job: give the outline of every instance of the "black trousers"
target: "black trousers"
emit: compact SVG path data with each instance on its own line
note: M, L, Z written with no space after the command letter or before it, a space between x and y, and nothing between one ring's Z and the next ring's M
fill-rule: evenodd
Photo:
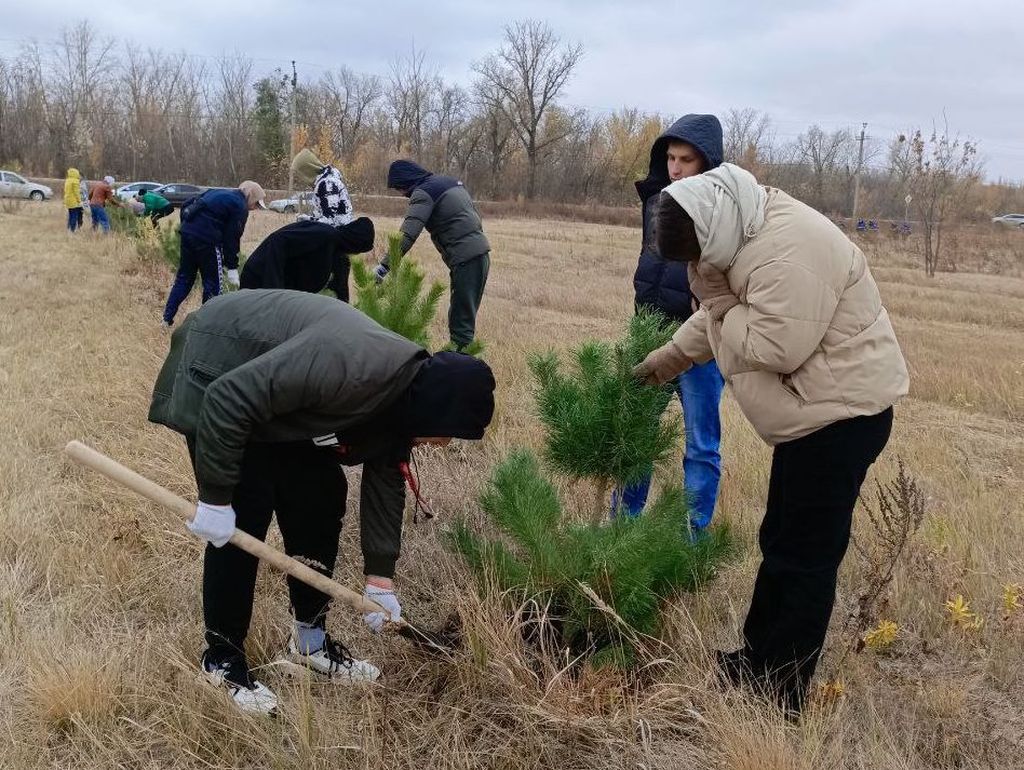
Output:
M172 204L169 203L159 209L153 210L149 216L152 224L155 227L161 218L171 215L174 209Z
M335 452L306 442L288 443L255 443L248 445L244 456L240 481L235 489L232 504L236 514L236 527L261 540L265 539L272 516L275 512L286 552L327 576L333 575L347 494L347 482ZM211 648L226 653L242 651L251 620L258 564L257 558L229 544L219 549L208 544L205 552L203 576L203 603L207 645ZM327 595L289 576L287 582L294 615L297 620L322 627L330 602Z
M481 303L489 271L489 253L450 268L450 286L449 329L451 342L457 350L469 345L475 338L476 317Z
M876 415L853 418L832 424L800 439L778 445L774 450L766 512L758 537L763 559L757 575L751 604L744 626L744 659L754 677L768 685L784 707L799 711L819 657L833 609L838 569L848 547L854 506L868 469L885 447L891 431L894 410L890 408Z

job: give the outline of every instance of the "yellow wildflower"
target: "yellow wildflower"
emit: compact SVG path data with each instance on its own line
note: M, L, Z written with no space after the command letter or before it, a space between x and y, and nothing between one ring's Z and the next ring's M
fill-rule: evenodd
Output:
M888 647L892 644L896 637L898 632L898 625L892 621L886 620L880 622L877 628L868 631L864 638L864 642L869 648L877 650L883 649Z
M824 701L829 702L834 701L841 697L845 692L845 685L840 679L824 681L820 684L819 697Z
M1006 613L1009 614L1021 608L1021 599L1023 590L1021 585L1015 584L1007 584L1003 586L1003 608Z
M952 623L963 629L976 630L980 628L983 622L982 618L970 609L969 601L965 600L962 595L957 595L955 599L946 601L945 607L950 617Z

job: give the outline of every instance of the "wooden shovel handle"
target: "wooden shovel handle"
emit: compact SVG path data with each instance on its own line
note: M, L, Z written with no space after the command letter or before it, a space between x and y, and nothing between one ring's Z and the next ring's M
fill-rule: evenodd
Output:
M331 579L262 541L236 528L228 542L362 613L382 612L387 616L387 611L377 603L364 599L362 595ZM71 440L65 447L66 453L77 463L90 468L157 504L176 513L184 520L192 520L197 506L178 495L137 473L98 451L76 440ZM400 620L396 625L403 626L404 622Z

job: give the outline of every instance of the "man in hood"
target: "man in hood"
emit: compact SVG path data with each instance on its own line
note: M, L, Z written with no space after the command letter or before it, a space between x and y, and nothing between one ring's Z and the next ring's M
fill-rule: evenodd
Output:
M354 217L351 199L340 170L330 164L324 164L309 148L305 148L292 159L291 168L295 178L300 184L311 186L313 191L312 208L310 218L314 221L337 227L350 224Z
M163 326L170 327L181 304L188 297L198 273L202 280L202 299L204 303L221 292L221 268L226 266L228 282L237 287L240 281L238 268L240 243L251 209L266 208L264 189L257 183L247 179L234 189L212 188L182 204L180 215L180 255L179 266L167 300L163 315Z
M370 219L362 217L346 225L336 226L313 220L298 221L285 226L268 235L247 259L241 274L241 288L289 289L317 293L328 287L342 301L349 302L348 278L350 267L349 255L372 251L374 240L374 226Z
M449 331L451 348L463 351L475 338L476 318L482 298L489 270L489 243L483 232L481 219L470 195L461 181L451 177L433 174L411 160L396 160L389 167L387 186L409 198L409 207L400 229L403 236L401 247L402 255L409 251L425 227L450 271ZM377 279L382 281L390 269L386 256L376 270Z
M722 125L714 115L688 114L677 120L652 144L648 177L635 184L642 204L642 245L634 280L636 306L656 309L676 324L686 321L694 311L696 304L690 289L685 264L664 259L657 250L655 213L661 190L674 181L694 176L718 167L723 159ZM721 470L720 447L721 430L719 407L724 382L715 360L688 369L674 383L682 405L685 441L683 466L684 484L691 503L691 526L698 532L710 523L716 503ZM637 516L646 503L650 484L650 476L625 489L613 508Z
M362 464L360 518L366 596L388 610L363 616L373 631L402 614L392 582L400 550L406 479L421 503L407 466L412 448L419 443L446 444L452 437L479 441L493 415L494 378L486 363L459 353L430 354L417 345L385 329L349 305L322 295L283 290L246 290L217 297L189 316L172 337L171 349L155 385L149 419L185 435L193 461L199 500L190 530L209 542L204 558L203 599L207 646L201 668L211 682L225 688L239 708L258 713L273 712L277 696L251 676L243 648L251 617L258 560L227 543L236 527L262 540L275 513L286 551L327 575L333 572L347 493L344 465ZM380 671L370 663L353 659L345 646L324 631L329 597L295 579L287 578L295 622L288 648L288 659L341 683L375 680Z

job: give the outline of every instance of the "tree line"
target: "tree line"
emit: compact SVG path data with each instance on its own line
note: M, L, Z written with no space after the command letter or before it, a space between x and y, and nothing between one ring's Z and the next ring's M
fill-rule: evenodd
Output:
M646 174L651 143L673 117L626 107L607 114L569 105L561 97L584 53L581 45L563 41L543 21L527 20L507 24L501 47L474 64L468 85L445 81L422 50L396 56L386 74L367 74L342 66L311 79L280 70L260 75L252 60L241 55L206 58L149 50L101 36L87 21L65 29L55 41L25 43L16 55L0 58L0 163L39 175L60 176L72 164L92 179L112 172L117 178L226 184L250 177L273 189L288 185L288 159L299 146L311 146L325 162L339 164L355 192L384 192L387 164L397 156L411 157L430 169L461 177L479 198L519 198L629 205L637 200L632 183ZM768 114L750 109L731 109L722 114L726 158L751 170L765 183L781 187L828 214L849 216L855 208L864 216L892 219L923 218L918 206L905 201L942 193L944 217L979 219L1003 210L1024 209L1024 192L1019 185L983 185L977 145L957 138L947 127L913 129L885 140L861 137L851 128L828 130L813 124L793 140L780 140Z

